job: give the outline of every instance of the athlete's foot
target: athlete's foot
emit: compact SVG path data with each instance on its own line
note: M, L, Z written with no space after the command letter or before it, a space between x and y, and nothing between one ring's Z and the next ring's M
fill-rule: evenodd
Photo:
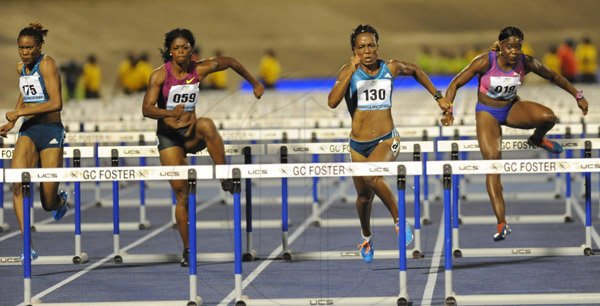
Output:
M223 179L225 180L221 180L221 184L222 190L228 192L232 194L234 194L234 187L233 180L231 179Z
M497 233L493 235L493 240L496 241L496 242L505 240L506 236L508 236L512 231L509 226L508 224L504 223L499 223L501 224L497 224Z
M39 256L37 252L32 248L31 250L31 254L30 255L31 261L35 261ZM23 262L25 257L24 256L23 252L20 257L21 262Z
M66 191L62 190L61 190L59 194L59 198L60 197L62 202L62 206L52 211L53 216L56 221L60 220L65 215L68 210L68 206L67 201L68 195Z
M557 142L549 140L546 138L542 138L541 142L537 142L532 139L533 136L528 138L527 143L531 146L538 147L543 149L551 153L558 154L562 153L563 151L563 147Z
M189 248L185 248L187 249L184 249L180 263L181 267L188 267L189 265L189 256L190 252Z
M414 236L410 225L407 220L405 224L405 236L406 246L407 246L414 240ZM399 234L399 227L397 223L395 226L395 230L397 235Z
M360 251L362 258L365 263L369 263L373 261L374 251L372 242L364 240L362 243L360 243L357 247Z

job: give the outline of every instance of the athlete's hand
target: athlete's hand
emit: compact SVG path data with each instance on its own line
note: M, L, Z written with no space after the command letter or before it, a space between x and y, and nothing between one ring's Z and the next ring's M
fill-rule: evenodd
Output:
M18 113L15 109L15 111L10 111L6 113L5 118L10 122L16 122L19 117Z
M1 126L0 127L0 136L6 138L7 136L7 134L14 126L15 125L14 122L10 122L5 124Z
M451 112L452 110L452 103L448 102L444 97L441 98L437 100L438 105L442 110L444 112Z
M449 126L453 124L454 117L452 112L444 112L442 117L440 121L443 126Z
M355 55L350 58L349 67L350 67L352 71L356 71L361 62L361 60L359 56L355 54Z
M263 85L259 82L253 85L253 90L254 96L258 99L260 99L261 98L263 94L265 89Z
M182 104L178 104L176 107L171 110L171 117L179 117L183 114L185 113L184 105Z
M585 98L581 98L583 99L577 100L578 107L581 109L584 116L587 114L588 110L588 103L586 99Z

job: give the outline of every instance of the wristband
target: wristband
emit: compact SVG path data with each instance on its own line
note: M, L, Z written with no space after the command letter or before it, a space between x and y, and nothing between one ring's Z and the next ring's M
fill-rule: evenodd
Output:
M443 98L441 91L437 90L434 94L433 97L436 101L442 98Z
M580 90L578 91L577 92L575 96L575 99L578 101L584 98L583 93L584 92Z

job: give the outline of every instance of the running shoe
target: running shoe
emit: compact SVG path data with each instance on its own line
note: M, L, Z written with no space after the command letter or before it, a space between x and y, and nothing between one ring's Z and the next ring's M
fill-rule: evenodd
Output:
M406 222L405 225L405 236L406 246L408 246L414 239L414 237L411 227L407 220ZM399 234L399 226L396 224L395 226L396 234Z
M360 253L362 257L362 258L365 263L369 263L372 262L374 255L374 251L372 242L368 241L365 240L356 247L360 250Z
M502 223L497 225L497 233L493 235L493 240L496 241L496 242L505 240L506 236L510 234L512 231L509 226L505 223Z
M31 255L30 253L31 258L31 262L32 261L36 260L39 256L37 252L33 249L31 249ZM24 260L24 254L22 253L20 257L21 262L25 261Z
M191 249L188 248L184 249L180 263L180 266L183 267L188 267L189 265L189 260L190 250Z
M234 194L234 187L233 180L231 179L225 179L221 181L221 186L223 191L229 192L232 194Z
M539 147L551 153L558 154L562 153L563 151L563 147L557 142L546 139L548 138L543 138L541 142L539 143L534 142L530 136L527 141L527 142L530 146Z
M62 199L63 205L55 210L51 211L53 216L56 221L61 220L68 210L68 206L67 201L68 195L66 191L62 190L61 190L59 194L60 198Z

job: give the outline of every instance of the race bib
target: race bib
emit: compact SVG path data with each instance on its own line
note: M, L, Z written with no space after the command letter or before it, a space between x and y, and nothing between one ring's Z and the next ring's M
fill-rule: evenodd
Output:
M188 112L193 111L198 100L199 90L199 83L194 84L186 85L175 85L170 88L169 93L167 100L166 109L170 110L174 109L177 105L184 104L184 110Z
M488 90L488 95L493 98L497 99L506 100L514 98L516 95L517 91L521 84L520 76L518 74L515 76L494 76L490 77L490 86Z
M383 110L391 108L391 95L392 81L389 79L379 79L375 80L362 80L357 82L357 109L362 110Z
M21 76L19 83L21 93L23 97L23 102L45 102L46 100L40 80L40 75L36 72L34 75L26 76Z

